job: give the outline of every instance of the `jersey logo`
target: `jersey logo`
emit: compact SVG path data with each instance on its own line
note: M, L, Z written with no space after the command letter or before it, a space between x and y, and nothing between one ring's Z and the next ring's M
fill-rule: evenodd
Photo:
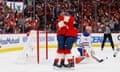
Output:
M70 16L64 16L64 22L69 22Z

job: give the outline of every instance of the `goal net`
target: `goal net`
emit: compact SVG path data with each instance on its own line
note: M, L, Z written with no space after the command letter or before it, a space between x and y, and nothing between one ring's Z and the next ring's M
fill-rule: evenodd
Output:
M18 60L20 60L16 63L21 63L19 62L26 63L34 63L38 64L43 60L44 61L48 59L48 33L46 31L42 31L32 30L27 34L27 40L25 44L24 45L24 49L21 55L20 55Z

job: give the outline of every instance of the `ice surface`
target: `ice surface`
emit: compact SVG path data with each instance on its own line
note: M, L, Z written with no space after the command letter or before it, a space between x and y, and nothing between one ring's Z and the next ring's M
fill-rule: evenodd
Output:
M53 60L56 54L56 52L55 54L56 50L54 47L53 49L49 49L49 59L47 60L45 60L44 55L41 54L46 54L41 49L41 53L40 53L41 55L40 64L30 64L26 63L28 64L22 63L16 63L16 61L18 57L22 52L20 51L10 52L4 53L0 53L0 72L120 72L120 57L118 53L118 55L115 59L112 55L113 55L113 52L111 48L106 48L102 51L101 52L99 48L94 49L96 53L96 55L100 58L108 57L109 58L102 63L97 63L97 62L93 60L89 60L89 62L86 62L85 60L79 64L77 64L76 63L75 68L74 70L68 69L57 69L57 70L53 68L52 63L53 65ZM73 52L75 52L75 51L73 48ZM75 54L77 53L73 53Z

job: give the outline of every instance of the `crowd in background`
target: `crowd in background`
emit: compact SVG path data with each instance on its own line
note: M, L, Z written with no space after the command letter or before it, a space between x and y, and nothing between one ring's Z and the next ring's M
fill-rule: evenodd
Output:
M57 23L57 19L60 13L60 12L65 11L71 11L73 14L76 20L75 24L76 23L79 24L79 32L81 32L83 31L85 26L87 25L91 25L93 28L93 32L103 32L103 26L105 25L106 21L109 23L112 28L112 31L115 32L120 32L120 1L118 0L2 0L4 1L0 1L0 33L23 33L28 32L28 31L33 29L40 30L46 30L50 32L56 32L55 24ZM24 8L23 12L19 12L10 8L10 7L6 5L6 1L13 1L20 2L24 2Z

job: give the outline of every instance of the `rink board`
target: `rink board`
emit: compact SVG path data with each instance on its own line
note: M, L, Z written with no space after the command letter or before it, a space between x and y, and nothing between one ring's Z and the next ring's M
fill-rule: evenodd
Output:
M1 34L0 37L0 52L6 52L10 51L23 50L24 49L24 45L27 41L27 39L26 34ZM101 45L103 38L103 33L92 33L91 36L92 41L92 45L90 45L94 48L100 48L101 46ZM56 33L49 33L48 36L48 48L57 48L57 42ZM120 38L120 34L118 33L113 33L112 35L115 47L115 48L118 47L119 43L119 40L118 39ZM40 42L40 46L38 47L43 48L47 48L45 47L46 43L45 36L41 36L39 40ZM111 44L110 46L110 43L108 39L105 44L105 47L110 48ZM81 33L79 33L78 38L79 39L81 39ZM78 47L74 44L74 46L72 47L76 48Z

